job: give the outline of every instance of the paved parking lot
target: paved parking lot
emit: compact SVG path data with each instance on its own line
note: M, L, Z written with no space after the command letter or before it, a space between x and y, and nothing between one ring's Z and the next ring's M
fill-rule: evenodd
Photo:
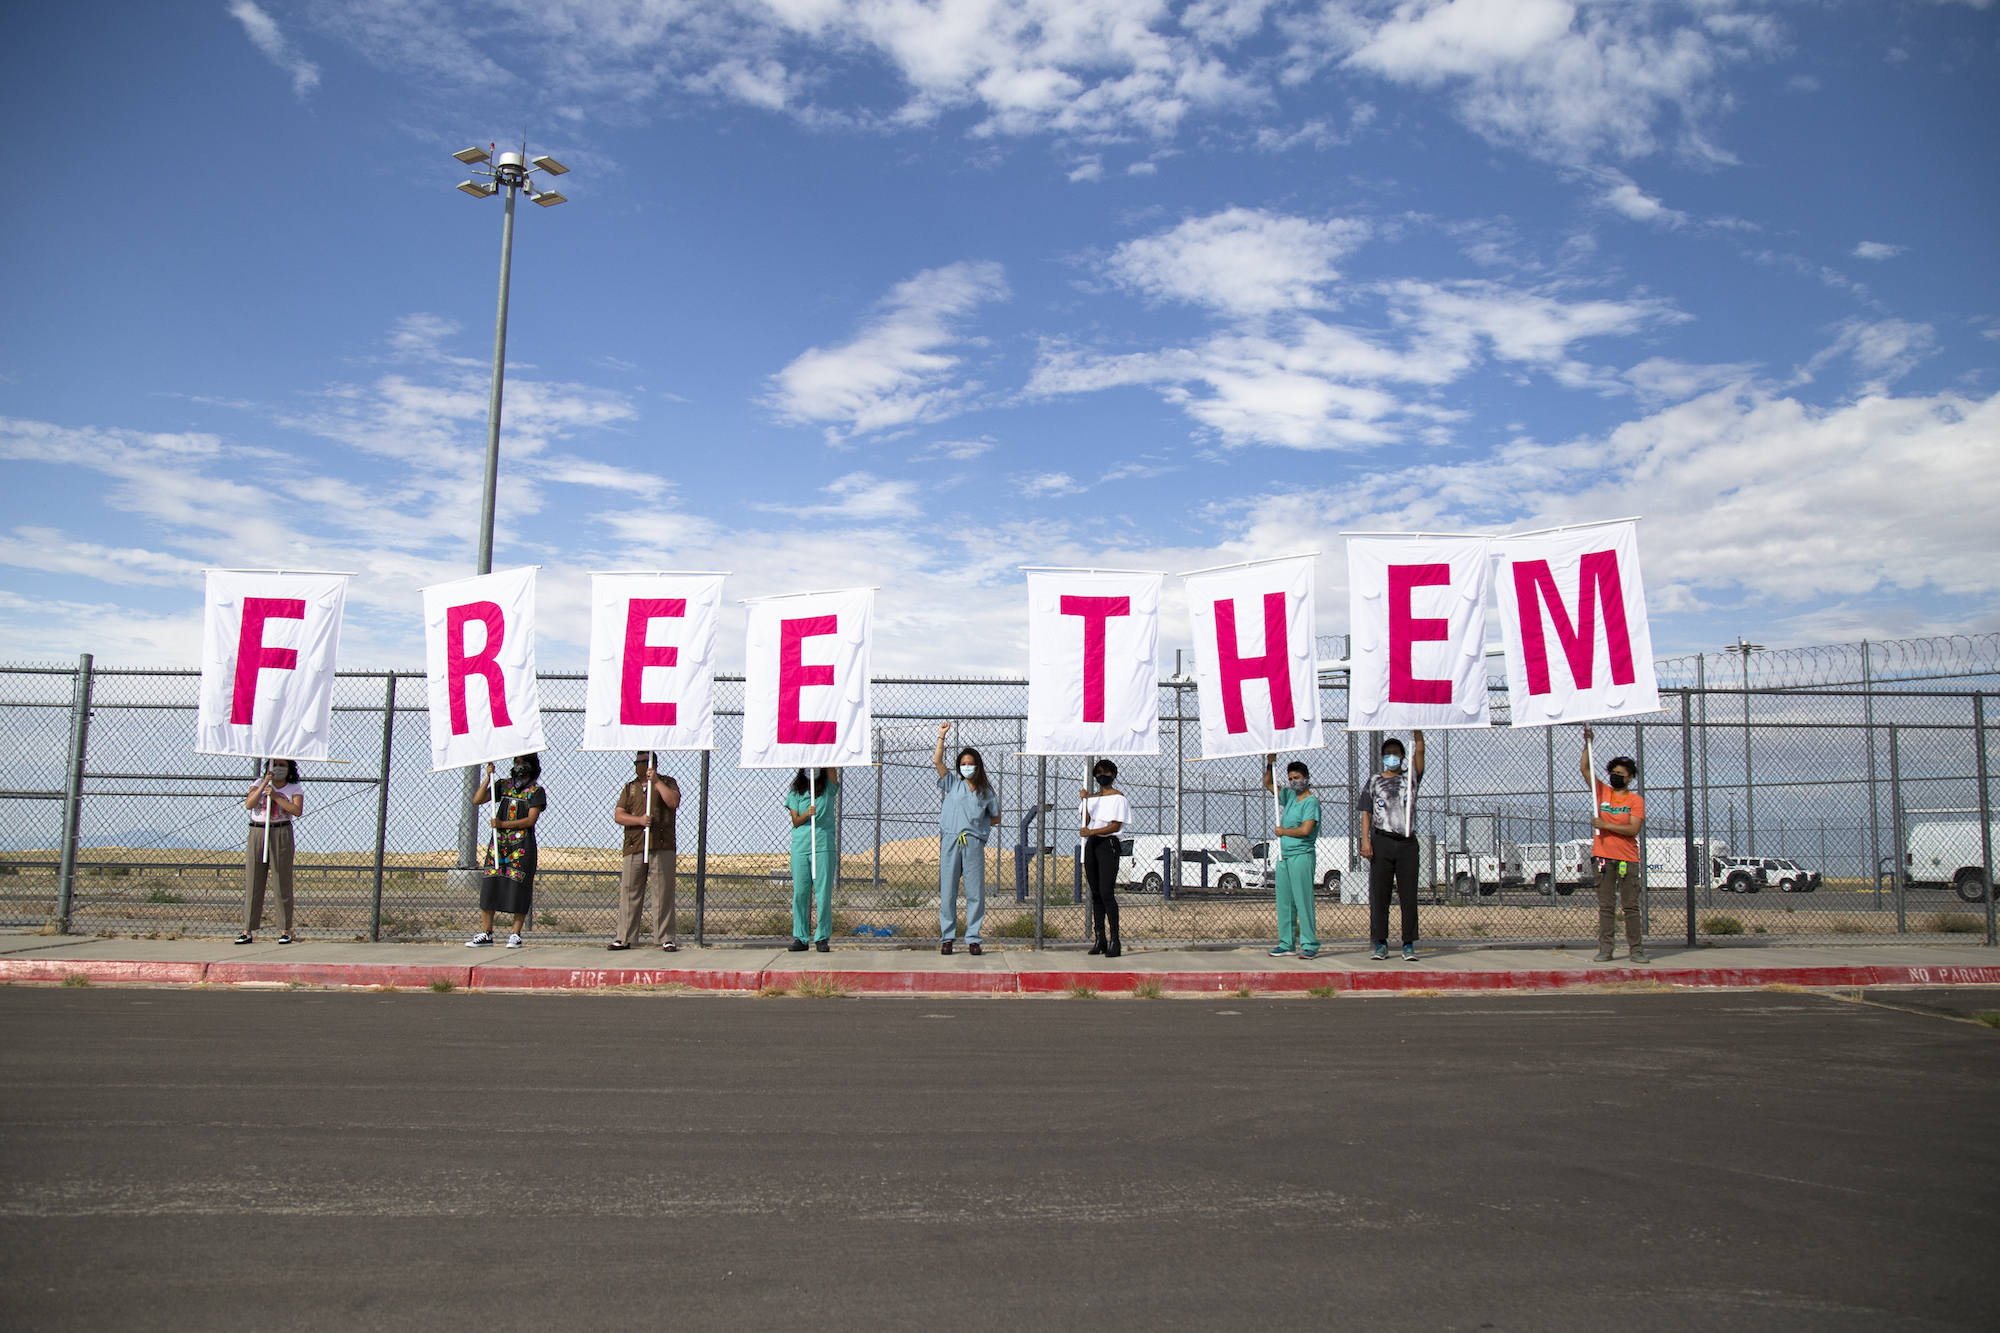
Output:
M274 993L0 987L0 1297L12 1329L492 1328L919 1328L1990 1329L2000 1284L1984 1254L2000 1213L1992 1119L2000 1089L2000 1031L1939 1015L1787 992L1227 1000L757 1000L705 996ZM2000 997L1969 992L1938 1009L2000 1009Z

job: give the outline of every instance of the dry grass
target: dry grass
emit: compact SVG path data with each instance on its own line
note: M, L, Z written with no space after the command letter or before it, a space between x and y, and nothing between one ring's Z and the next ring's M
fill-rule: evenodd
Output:
M432 979L429 984L429 989L434 993L450 993L458 987L455 982L448 978L438 977Z
M1807 988L1789 983L1769 983L1758 988L1761 992L1788 994L1807 994L1811 993Z
M1165 993L1163 986L1157 979L1147 979L1136 984L1131 991L1132 997L1140 999L1160 999L1164 997Z
M761 987L755 993L756 998L782 998L787 996L791 993L787 987L775 985Z
M1395 992L1399 996L1406 998L1444 998L1448 992L1435 988L1421 988Z
M802 977L794 984L793 993L800 998L819 999L842 998L852 994L852 987L833 977L809 974Z
M2000 1012L1980 1011L1972 1015L1974 1021L1990 1027L2000 1028Z
M1253 998L1254 993L1251 988L1247 987L1240 987L1232 993L1234 998L1243 999L1248 999Z
M1094 999L1099 997L1100 992L1096 989L1085 984L1080 983L1069 986L1066 993L1071 999Z
M1636 979L1626 981L1606 983L1589 988L1600 993L1674 993L1677 989L1669 984L1650 979Z
M402 989L394 985L384 984L376 984L364 988L367 992L374 993L397 993Z
M85 973L71 973L64 976L60 984L65 987L88 987L93 984Z
M1308 987L1304 994L1311 998L1322 999L1335 998L1339 993L1338 988L1330 985Z

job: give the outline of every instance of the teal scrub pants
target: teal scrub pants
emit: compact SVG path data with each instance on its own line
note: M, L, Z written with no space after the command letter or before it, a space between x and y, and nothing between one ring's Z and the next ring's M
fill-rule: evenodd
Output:
M1282 856L1276 869L1275 890L1278 943L1283 948L1316 951L1319 944L1316 931L1314 887L1317 854L1312 850Z
M812 851L805 847L794 847L791 853L791 868L794 885L793 908L793 935L798 940L829 940L832 927L831 897L837 859L830 844L819 847L817 880L813 875ZM818 930L816 935L812 933L815 903L817 914Z

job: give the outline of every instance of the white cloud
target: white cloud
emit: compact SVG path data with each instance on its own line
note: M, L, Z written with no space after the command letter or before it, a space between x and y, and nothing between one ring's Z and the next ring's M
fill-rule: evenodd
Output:
M1853 257L1869 260L1879 261L1893 258L1906 252L1908 247L1899 245L1869 241L1862 241L1855 246L1852 252Z
M751 507L762 511L784 513L800 517L846 519L861 521L913 518L922 513L915 499L921 488L917 482L880 479L864 470L843 475L820 491L833 497L830 503L802 506L787 506L769 503L755 503Z
M1684 226L1688 219L1685 213L1669 208L1657 198L1645 194L1635 182L1617 171L1598 172L1604 186L1599 198L1603 205L1633 220L1673 227Z
M1802 378L1809 379L1825 365L1843 356L1849 358L1859 374L1856 390L1863 394L1886 394L1888 385L1909 372L1936 348L1935 332L1931 325L1892 319L1871 322L1852 317L1836 326L1837 338L1807 364Z
M250 41L271 63L290 76L294 93L301 100L319 83L320 75L317 65L306 59L298 49L283 33L276 21L252 0L231 0L227 10L243 27Z
M1320 221L1240 207L1185 221L1167 231L1121 244L1104 267L1111 278L1130 289L1158 299L1187 301L1239 316L1324 306L1331 300L1318 289L1340 278L1333 262L1363 244L1372 230L1365 220L1336 218Z
M1078 484L1068 473L1059 471L1030 474L1017 479L1016 487L1021 495L1031 498L1041 498L1079 493L1086 488Z
M1655 356L1628 369L1622 376L1634 389L1641 402L1651 405L1682 401L1721 386L1748 382L1758 368L1751 364L1694 365Z
M880 310L849 342L830 348L811 348L775 375L765 401L787 421L822 424L830 441L941 418L955 412L977 384L950 384L960 360L940 350L962 341L955 324L984 302L1005 299L1009 294L999 263L964 261L921 272L892 289L880 304Z
M1727 104L1715 87L1724 67L1779 48L1778 27L1769 17L1698 6L1679 14L1674 6L1648 3L1575 3L1571 0L1421 0L1392 4L1377 0L1329 0L1314 16L1293 18L1285 24L1293 36L1292 75L1296 80L1332 61L1409 86L1451 90L1461 121L1484 138L1545 158L1578 163L1600 157L1635 158L1658 150L1660 123L1670 117L1680 122L1679 149L1696 158L1727 160L1707 139L1707 125Z
M1095 182L1104 178L1104 169L1101 155L1093 154L1084 157L1066 176L1071 183Z
M200 586L202 563L165 553L138 548L117 548L76 540L54 528L23 526L0 538L0 563L42 572L84 576L115 585Z
M1340 292L1347 305L1379 309L1375 325L1332 322L1307 310L1332 304L1333 260L1367 234L1364 225L1337 219L1327 223L1234 208L1119 247L1105 268L1122 285L1150 296L1195 301L1231 321L1233 327L1181 347L1119 355L1054 341L1045 342L1025 391L1031 398L1151 385L1225 445L1271 444L1304 449L1360 449L1416 435L1433 440L1459 414L1432 401L1429 392L1490 361L1546 374L1564 386L1619 393L1628 386L1613 373L1577 359L1576 345L1686 318L1657 299L1567 301L1553 291L1526 290L1491 281L1373 283Z
M975 440L939 440L926 446L911 457L912 462L932 461L941 458L956 461L968 461L984 454L996 447L997 441L989 435Z

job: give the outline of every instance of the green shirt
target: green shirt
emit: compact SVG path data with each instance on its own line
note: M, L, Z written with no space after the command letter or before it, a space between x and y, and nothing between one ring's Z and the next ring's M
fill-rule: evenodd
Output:
M784 800L785 807L795 813L802 814L817 802L819 808L815 819L798 825L792 829L792 850L809 852L816 826L820 851L831 852L834 840L835 812L835 800L840 788L840 782L830 781L825 783L820 796L816 798L810 794L787 790Z
M1298 827L1311 820L1314 826L1312 833L1306 837L1281 836L1280 840L1282 856L1316 853L1315 842L1319 834L1320 807L1317 796L1309 793L1303 795L1284 787L1280 792L1282 807L1281 825L1285 827Z

